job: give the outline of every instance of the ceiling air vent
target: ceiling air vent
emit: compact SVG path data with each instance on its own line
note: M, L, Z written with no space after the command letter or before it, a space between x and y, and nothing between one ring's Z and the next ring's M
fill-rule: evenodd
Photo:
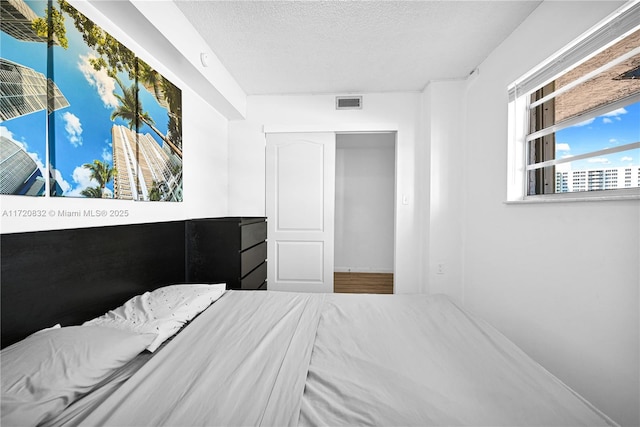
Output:
M336 96L336 110L358 109L362 109L362 96Z

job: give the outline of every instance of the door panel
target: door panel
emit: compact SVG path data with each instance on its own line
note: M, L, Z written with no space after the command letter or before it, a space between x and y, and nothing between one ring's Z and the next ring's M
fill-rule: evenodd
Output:
M334 213L335 173L335 133L283 133L267 135L266 162L266 212L268 220L268 289L275 290L306 292L333 292Z
M296 142L275 146L277 163L276 167L277 199L277 218L279 230L307 230L322 231L324 222L323 216L324 160L324 146L313 142L301 140Z
M323 242L319 241L277 241L277 258L279 261L277 264L277 281L303 281L308 284L311 283L318 285L322 284L324 280L323 268L324 262L323 256L324 250ZM297 262L287 262L295 259Z

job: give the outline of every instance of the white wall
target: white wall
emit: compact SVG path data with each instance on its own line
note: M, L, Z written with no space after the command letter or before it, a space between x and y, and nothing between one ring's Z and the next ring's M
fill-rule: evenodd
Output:
M396 148L397 170L395 209L396 222L395 239L395 271L394 284L396 293L420 292L420 239L417 231L420 227L419 203L415 201L422 190L416 178L416 142L419 129L420 93L398 93L394 94L364 94L363 109L335 111L335 95L265 96L249 96L247 102L247 119L243 121L229 121L229 215L265 215L265 190L264 151L265 143L263 125L273 130L316 131L347 131L388 130L397 131L397 144ZM408 205L400 204L403 194L408 198Z
M445 160L447 167L462 171L462 188L443 182L442 191L459 194L461 199L452 201L452 206L463 206L462 215L451 219L449 229L455 229L462 220L464 296L465 306L488 320L546 368L616 421L628 426L639 426L639 365L640 203L636 201L614 202L590 202L517 205L505 205L507 172L507 85L608 15L619 6L619 2L554 2L543 2L480 66L477 78L468 83L465 96L466 122L461 140L464 156L462 161L453 156ZM432 129L439 123L446 125L450 121L432 112ZM432 104L440 99L435 87L430 87ZM450 143L459 143L456 134L445 136Z
M335 221L335 242L334 271L339 272L350 272L393 273L393 266L395 194L395 133L377 133L355 134L337 134L336 141Z
M463 166L465 155L463 147L463 125L465 118L464 98L467 82L459 80L432 82L428 85L423 94L424 130L424 144L429 154L423 157L425 173L424 180L429 183L429 191L425 193L425 209L428 219L424 227L423 243L428 262L423 263L423 277L427 278L425 286L428 293L445 293L461 303L464 298L463 275L463 246L464 230L463 223L464 207L463 190L465 170Z
M184 64L184 58L173 56L160 61L149 52L160 51L163 46L139 46L138 41L147 37L137 37L140 21L134 22L131 27L117 27L105 16L89 8L84 12L137 53L152 66L161 72L182 90L183 100L183 191L184 201L180 203L166 202L139 202L120 200L106 200L53 197L35 197L0 195L0 232L6 233L123 224L177 220L190 218L226 216L228 211L227 138L227 119L214 109L202 96L202 85L212 85L211 82L201 82L195 91L177 73ZM87 211L106 211L106 217L89 216ZM80 212L80 217L61 216L61 211ZM236 95L235 102L242 106L242 98ZM46 215L34 217L33 214Z

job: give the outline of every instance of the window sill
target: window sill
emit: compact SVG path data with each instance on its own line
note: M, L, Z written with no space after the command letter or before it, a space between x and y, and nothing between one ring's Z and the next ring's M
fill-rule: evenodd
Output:
M640 201L640 189L626 194L613 194L605 195L589 193L545 195L533 196L527 196L523 199L515 200L508 200L503 203L508 204L528 204L551 203L584 202L618 201Z

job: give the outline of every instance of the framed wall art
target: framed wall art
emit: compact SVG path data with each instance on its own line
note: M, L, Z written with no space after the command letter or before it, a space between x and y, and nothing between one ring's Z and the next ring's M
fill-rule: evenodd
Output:
M182 201L182 92L178 87L143 61L132 51L64 0L50 1L2 0L0 77L1 89L0 120L0 194L29 195L34 196L107 198L144 201Z

